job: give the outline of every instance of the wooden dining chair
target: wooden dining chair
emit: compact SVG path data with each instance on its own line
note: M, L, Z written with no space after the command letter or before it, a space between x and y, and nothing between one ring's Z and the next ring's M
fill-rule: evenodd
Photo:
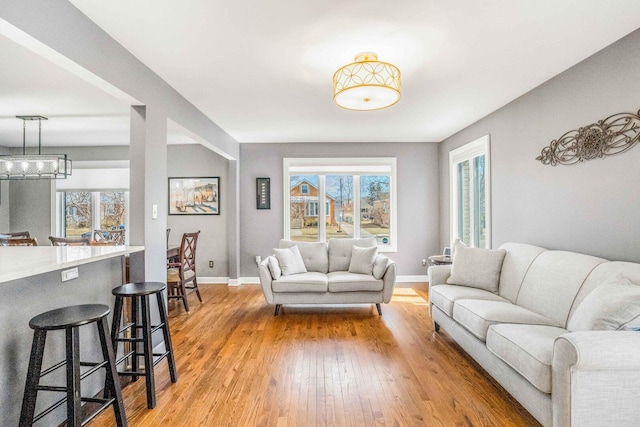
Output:
M23 231L19 232L14 232L0 233L0 239L21 238L30 238L30 234L29 231Z
M198 288L196 272L196 253L197 243L200 231L193 233L184 233L182 239L179 254L177 261L168 262L167 276L168 294L168 299L181 299L186 311L189 312L189 306L187 296L187 291L195 291L200 302L203 302Z
M59 237L49 236L49 240L50 240L53 246L88 246L90 242L88 238L82 237Z
M125 245L125 229L117 229L115 230L94 230L93 235L93 239L97 242L107 241L108 242L115 242L116 245Z
M38 246L37 240L34 236L34 238L18 238L0 239L0 246Z

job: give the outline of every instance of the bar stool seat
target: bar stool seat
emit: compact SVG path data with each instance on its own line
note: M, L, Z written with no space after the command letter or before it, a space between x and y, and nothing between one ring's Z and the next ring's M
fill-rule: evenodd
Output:
M140 376L144 376L146 381L147 406L150 410L156 406L154 366L159 363L162 359L166 358L168 362L171 382L176 383L178 377L176 369L163 293L166 288L166 284L159 282L139 282L124 284L113 289L112 294L116 297L111 334L115 353L119 342L132 343L132 349L124 352L123 356L116 360L116 366L132 356L131 370L118 371L119 375L131 377L134 382ZM156 294L157 303L161 322L157 325L151 325L149 306L149 296ZM124 298L131 298L132 321L120 328ZM161 353L153 353L152 333L162 330L165 347L165 351ZM141 355L144 360L144 371L140 370L138 359ZM120 335L129 330L132 337L124 337ZM142 337L139 337L138 330L142 331ZM137 348L142 343L142 352Z
M85 424L108 406L113 405L117 426L123 427L127 425L121 391L117 376L113 346L109 333L107 318L110 311L108 306L99 304L87 304L60 308L39 314L30 320L29 325L34 331L34 335L19 426L30 426L66 402L67 406L67 426L83 426L81 406L82 402L90 402L102 404L96 412L84 420ZM79 327L92 323L97 324L104 361L100 363L80 362ZM66 341L66 359L41 372L47 331L65 329ZM106 368L105 398L81 397L81 380L102 368ZM35 416L35 409L38 391L59 392L66 392L66 398L61 399ZM48 386L40 385L40 379L66 365L66 386ZM92 367L81 375L80 366Z

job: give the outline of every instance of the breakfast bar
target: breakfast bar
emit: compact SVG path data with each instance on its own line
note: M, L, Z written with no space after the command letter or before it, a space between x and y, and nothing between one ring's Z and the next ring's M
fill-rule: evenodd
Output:
M68 246L64 247L39 246L35 247L0 247L0 290L2 294L0 301L0 374L4 382L0 392L0 425L18 425L33 333L29 326L29 320L40 313L57 308L79 304L104 304L113 309L114 301L111 290L123 283L126 256L132 253L144 251L144 247L113 246ZM50 335L46 343L46 356L43 362L44 369L64 359L65 349L64 332ZM83 394L96 395L103 387L105 378L103 374L92 376L83 382ZM81 358L88 360L100 360L101 354L97 350L101 346L81 345ZM37 409L49 406L61 397L55 393L42 393L38 396ZM84 343L98 342L98 332L93 328L83 328L80 332L80 341ZM46 417L54 426L65 420L65 406L63 405ZM55 372L46 377L50 384L65 385L64 372Z

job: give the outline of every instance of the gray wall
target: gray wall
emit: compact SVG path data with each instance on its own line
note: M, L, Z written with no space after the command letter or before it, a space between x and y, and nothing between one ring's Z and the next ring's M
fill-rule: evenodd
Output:
M189 232L201 231L197 246L197 259L196 270L198 276L213 277L229 277L228 263L229 259L228 248L227 220L229 213L227 208L229 199L227 188L227 183L229 167L226 159L202 146L198 145L174 145L168 147L168 177L205 177L220 176L219 194L220 198L220 215L191 215L187 216L171 215L167 216L167 227L172 229L169 241L171 246L179 245L182 233ZM208 260L214 260L214 269L209 269Z
M48 238L51 234L51 222L52 184L50 180L27 180L23 181L10 181L10 231L14 232L21 231L29 231L31 236L37 238L39 245L49 246L51 244Z
M640 145L623 154L570 166L546 166L535 160L542 148L565 133L621 112L637 112L640 107L640 34L640 29L552 79L492 114L444 141L440 146L440 246L449 245L449 201L448 152L485 134L491 135L491 159L493 248L510 241L530 243L549 248L569 250L620 260L640 261L640 192L637 185L640 180Z
M369 144L347 143L301 143L297 144L241 144L240 193L240 223L241 277L254 277L258 275L255 259L255 255L268 256L283 236L283 157L396 157L398 174L398 252L387 254L398 263L398 270L401 275L426 275L426 268L421 266L421 260L432 254L440 253L438 218L438 174L437 143L373 143ZM257 177L271 177L271 210L256 210L255 181Z

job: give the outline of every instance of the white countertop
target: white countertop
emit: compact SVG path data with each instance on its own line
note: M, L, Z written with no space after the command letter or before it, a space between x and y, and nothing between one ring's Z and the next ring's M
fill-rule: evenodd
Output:
M49 272L68 268L101 260L120 256L144 250L144 246L39 246L33 247L19 246L0 247L0 283Z

